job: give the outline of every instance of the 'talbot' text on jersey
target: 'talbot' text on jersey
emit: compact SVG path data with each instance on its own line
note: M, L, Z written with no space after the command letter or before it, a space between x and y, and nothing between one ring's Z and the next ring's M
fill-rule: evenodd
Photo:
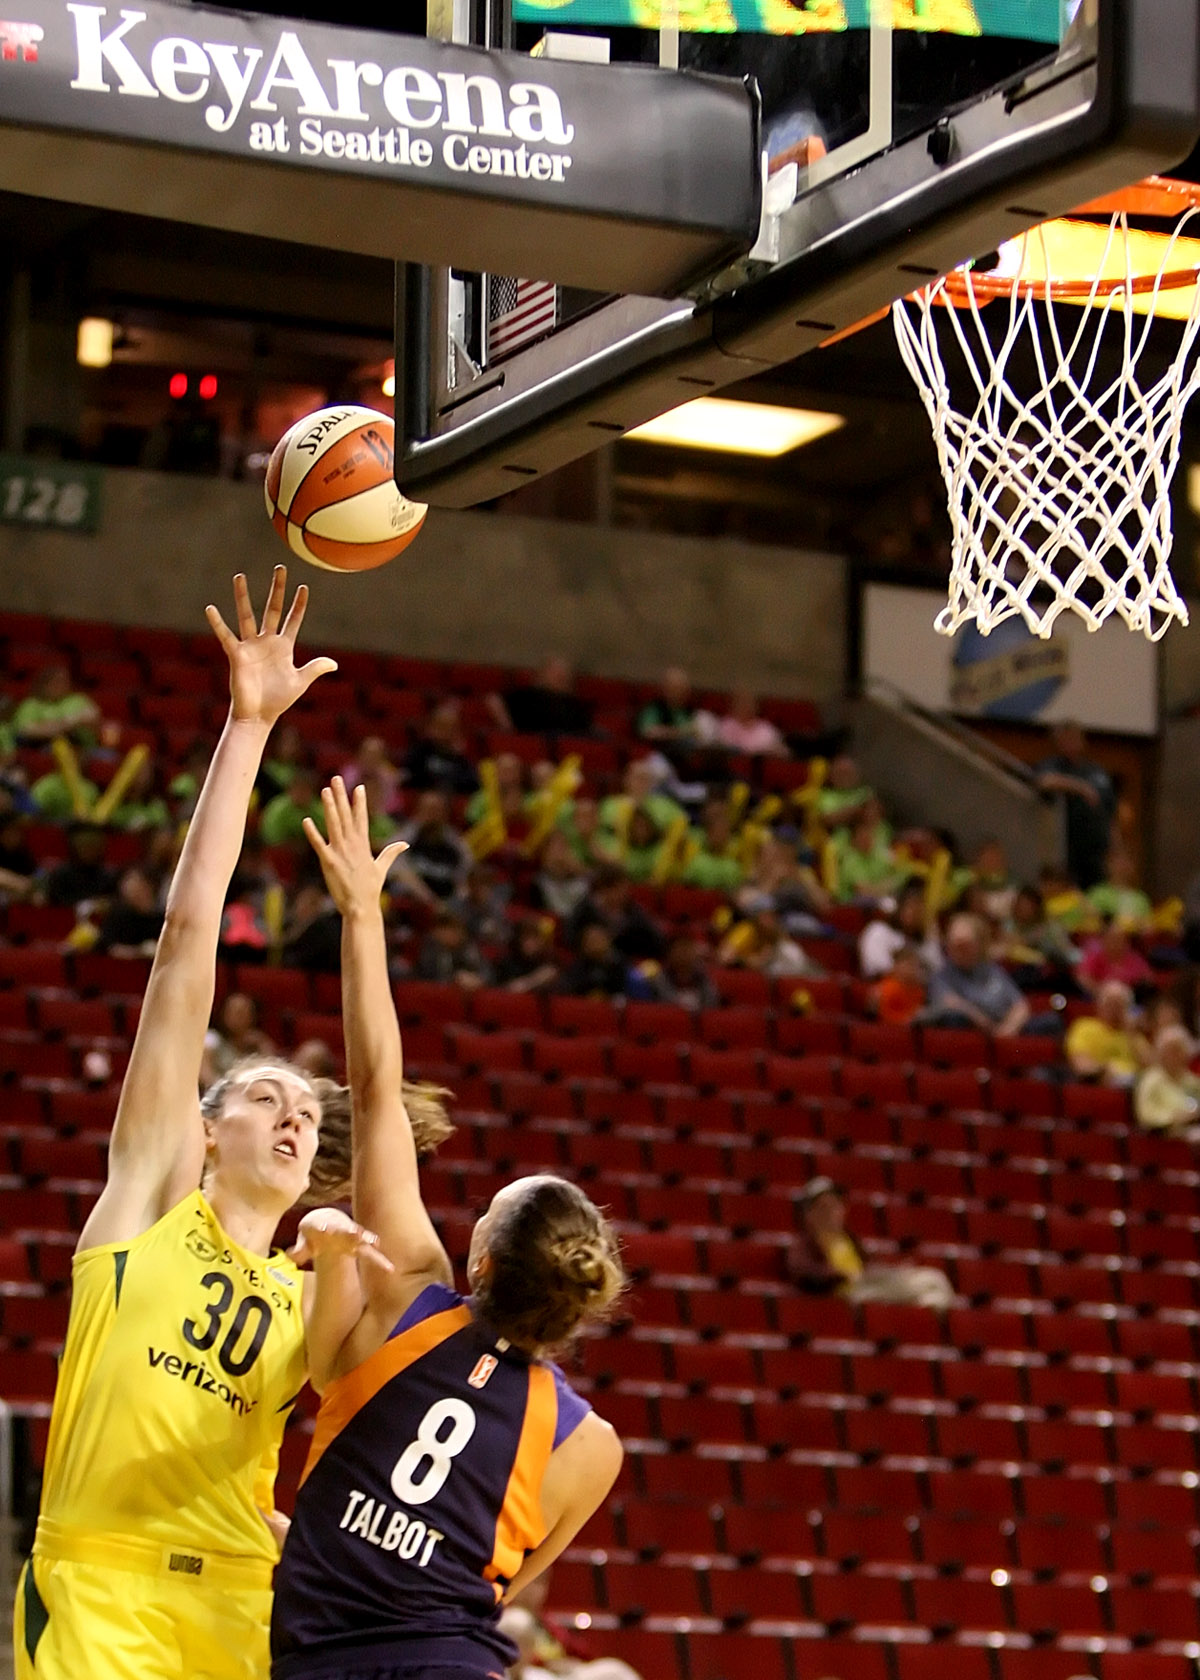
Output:
M224 136L245 113L249 125L246 142L251 151L423 170L436 160L456 174L494 175L552 184L563 183L573 160L566 149L576 136L555 90L536 81L505 83L489 75L399 65L388 69L376 63L330 58L317 67L294 30L282 30L268 63L262 47L176 36L142 38L147 13L123 7L114 21L106 6L71 3L77 62L71 89L190 105L202 102L205 125L215 134Z
M445 1535L408 1511L390 1508L384 1501L371 1498L359 1490L351 1490L339 1527L386 1551L391 1552L421 1568L426 1568Z

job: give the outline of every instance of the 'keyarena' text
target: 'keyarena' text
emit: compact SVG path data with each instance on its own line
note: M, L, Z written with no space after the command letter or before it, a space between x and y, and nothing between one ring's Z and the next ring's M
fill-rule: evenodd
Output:
M400 167L429 168L435 154L432 142L424 137L412 137L407 128L373 129L366 133L326 127L317 119L305 118L299 124L298 151L301 156L385 164ZM472 144L466 135L452 134L442 138L441 155L446 167L455 172L562 183L572 161L570 156L530 150L523 142L515 147ZM251 124L250 149L265 152L285 152L291 149L286 123L280 122Z
M263 47L143 32L148 14L123 6L114 17L106 6L67 1L75 32L76 73L70 85L81 92L163 100L180 105L202 104L205 125L216 134L227 134L243 113L250 118L250 148L262 152L292 152L289 116L300 121L295 147L299 155L427 168L433 162L435 140L411 132L438 129L443 163L455 172L562 183L570 157L534 149L569 147L576 134L553 87L530 81L506 82L487 74L429 70L406 64L386 69L377 63L331 58L314 63L295 31L282 29L269 58ZM373 124L360 132L330 124ZM280 115L280 96L292 112Z

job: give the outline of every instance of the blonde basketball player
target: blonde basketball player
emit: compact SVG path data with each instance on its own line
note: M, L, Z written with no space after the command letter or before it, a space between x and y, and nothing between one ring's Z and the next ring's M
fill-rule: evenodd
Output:
M258 1059L235 1068L198 1103L197 1090L224 901L241 845L251 791L271 726L335 662L322 657L297 668L293 655L308 596L301 587L284 619L286 574L277 567L260 628L256 625L245 578L236 578L237 635L211 606L207 617L230 663L231 707L180 857L113 1130L107 1184L81 1235L74 1260L72 1312L58 1380L35 1545L18 1587L15 1626L17 1680L241 1680L266 1672L271 1580L278 1546L270 1527L274 1473L284 1420L306 1374L306 1336L322 1360L323 1325L294 1262L270 1249L277 1222L305 1191L318 1149L321 1105L314 1083L283 1059ZM305 1222L340 1230L322 1237L325 1255L354 1251L386 1268L366 1235L340 1216L321 1213Z

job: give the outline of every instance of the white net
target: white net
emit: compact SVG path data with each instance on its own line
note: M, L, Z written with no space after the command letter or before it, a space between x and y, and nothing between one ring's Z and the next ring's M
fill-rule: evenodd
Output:
M1193 283L1191 242L1179 243L1193 210L1167 236L1131 231L1122 212L1107 227L1089 227L1096 243L1094 279L1079 288L1073 303L1055 297L1053 233L1065 223L1036 228L1000 251L998 266L977 281L961 270L893 306L898 345L932 423L953 529L949 602L935 623L948 636L973 619L982 635L1018 615L1039 636L1048 637L1063 611L1076 612L1093 632L1113 613L1153 641L1189 615L1168 568L1172 545L1171 484L1178 464L1182 413L1200 381L1200 360L1193 353L1200 326L1200 287ZM1144 388L1139 376L1162 350L1149 351L1156 314L1169 300L1181 301L1180 339L1164 372L1150 368Z

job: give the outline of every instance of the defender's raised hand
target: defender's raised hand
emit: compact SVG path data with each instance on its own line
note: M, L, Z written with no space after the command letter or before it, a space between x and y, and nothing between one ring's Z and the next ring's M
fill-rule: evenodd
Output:
M321 656L298 668L295 663L295 643L308 605L308 587L300 584L284 619L287 573L285 565L275 567L270 591L260 627L255 618L246 577L239 573L233 581L238 630L233 633L214 604L206 607L206 616L227 657L230 668L231 714L235 721L259 722L269 728L321 675L337 671L336 661Z
M369 814L365 788L359 784L351 801L341 777L334 777L331 785L321 791L328 839L323 837L310 817L304 820L304 830L319 860L326 884L338 910L344 915L357 906L377 905L389 871L399 856L408 849L407 842L394 842L384 848L376 858L372 851L369 830Z

